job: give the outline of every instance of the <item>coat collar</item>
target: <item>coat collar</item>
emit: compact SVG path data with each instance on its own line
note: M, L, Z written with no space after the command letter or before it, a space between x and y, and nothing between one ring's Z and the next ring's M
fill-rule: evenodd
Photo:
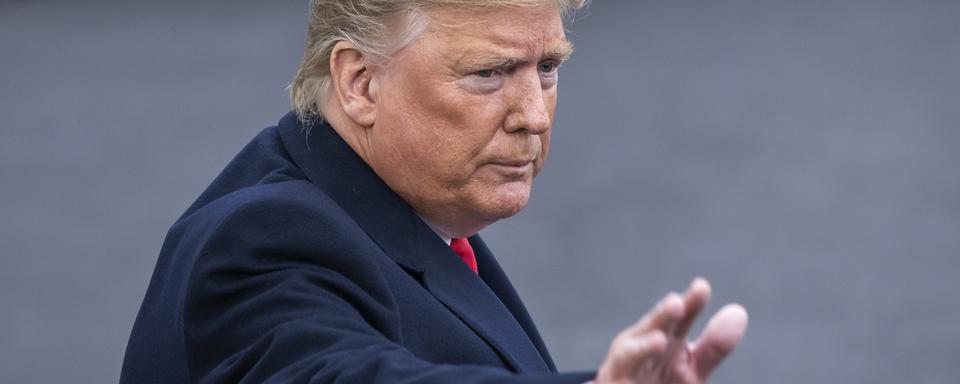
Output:
M494 291L513 290L484 246L483 259L498 271L496 284L507 284L493 289L467 267L439 237L420 219L409 205L386 185L376 174L343 140L329 124L322 122L305 127L292 111L280 121L279 130L284 145L293 161L309 179L348 212L353 218L387 255L410 272L421 277L424 287L496 350L513 369L520 372L539 372L552 370L547 354L539 354L542 344L536 346L526 332L533 324L521 326L518 321L528 320L526 312L516 313L516 307L505 305ZM481 276L488 270L492 270L481 266ZM477 243L480 237L474 236L470 242ZM539 342L539 335L531 337Z

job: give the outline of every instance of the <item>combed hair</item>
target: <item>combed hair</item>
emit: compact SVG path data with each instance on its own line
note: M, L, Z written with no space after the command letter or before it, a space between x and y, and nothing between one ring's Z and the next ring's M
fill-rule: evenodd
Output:
M410 43L424 30L427 22L421 11L433 8L447 7L466 9L474 8L479 10L501 7L525 7L547 5L555 2L565 16L584 7L589 0L313 0L304 56L290 88L290 95L293 106L300 118L306 120L321 117L318 103L322 101L330 86L330 73L329 62L333 47L339 41L351 42L373 64L384 64L393 53Z

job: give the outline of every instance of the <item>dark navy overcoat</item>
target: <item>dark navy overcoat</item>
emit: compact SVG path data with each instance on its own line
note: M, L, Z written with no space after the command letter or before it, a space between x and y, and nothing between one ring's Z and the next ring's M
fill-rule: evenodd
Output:
M122 383L266 383L581 383L592 378L590 373L559 374L523 304L486 245L478 236L470 238L479 264L479 275L473 273L429 227L368 167L328 124L318 122L306 128L292 112L277 125L266 129L247 145L169 231L129 341L121 373Z

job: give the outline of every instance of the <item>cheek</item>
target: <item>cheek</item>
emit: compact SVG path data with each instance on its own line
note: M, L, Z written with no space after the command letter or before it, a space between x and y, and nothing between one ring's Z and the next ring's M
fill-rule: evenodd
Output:
M456 188L466 183L476 167L476 160L484 147L483 143L485 139L476 135L469 119L460 119L458 115L449 112L445 114L432 110L414 110L409 113L404 113L391 135L392 145L408 169L426 186L443 189Z
M541 152L539 158L540 161L545 161L548 155L549 148L551 137L550 131L540 136L541 144Z
M460 95L452 95L430 105L431 109L423 112L425 116L430 116L421 129L426 129L432 132L433 145L437 145L442 152L435 155L444 162L441 166L447 169L450 177L468 177L480 163L493 152L491 146L502 125L504 112L500 109L500 103L494 102L488 99L478 100Z
M544 166L548 156L550 140L550 131L540 136L541 150L534 162L534 176L540 173Z
M456 144L449 141L444 127L449 125L453 117L434 87L423 86L421 79L405 79L395 82L383 93L383 97L380 101L380 116L382 120L377 128L384 129L380 136L383 146L390 148L396 159L423 177L443 171L442 165L451 161L450 154L451 146Z
M552 124L554 120L557 95L556 93L557 87L553 87L549 93L545 94L545 99L544 101L546 105L551 127L544 134L540 135L541 151L535 162L535 175L540 172L544 165L548 156L550 142L551 140L552 128Z

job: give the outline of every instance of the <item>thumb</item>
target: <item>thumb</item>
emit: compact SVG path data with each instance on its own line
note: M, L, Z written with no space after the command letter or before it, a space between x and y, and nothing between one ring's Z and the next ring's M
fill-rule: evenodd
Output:
M719 364L737 345L745 334L748 322L748 316L746 310L738 304L728 304L722 308L709 320L700 337L694 344L692 348L692 356L698 376L704 381Z

